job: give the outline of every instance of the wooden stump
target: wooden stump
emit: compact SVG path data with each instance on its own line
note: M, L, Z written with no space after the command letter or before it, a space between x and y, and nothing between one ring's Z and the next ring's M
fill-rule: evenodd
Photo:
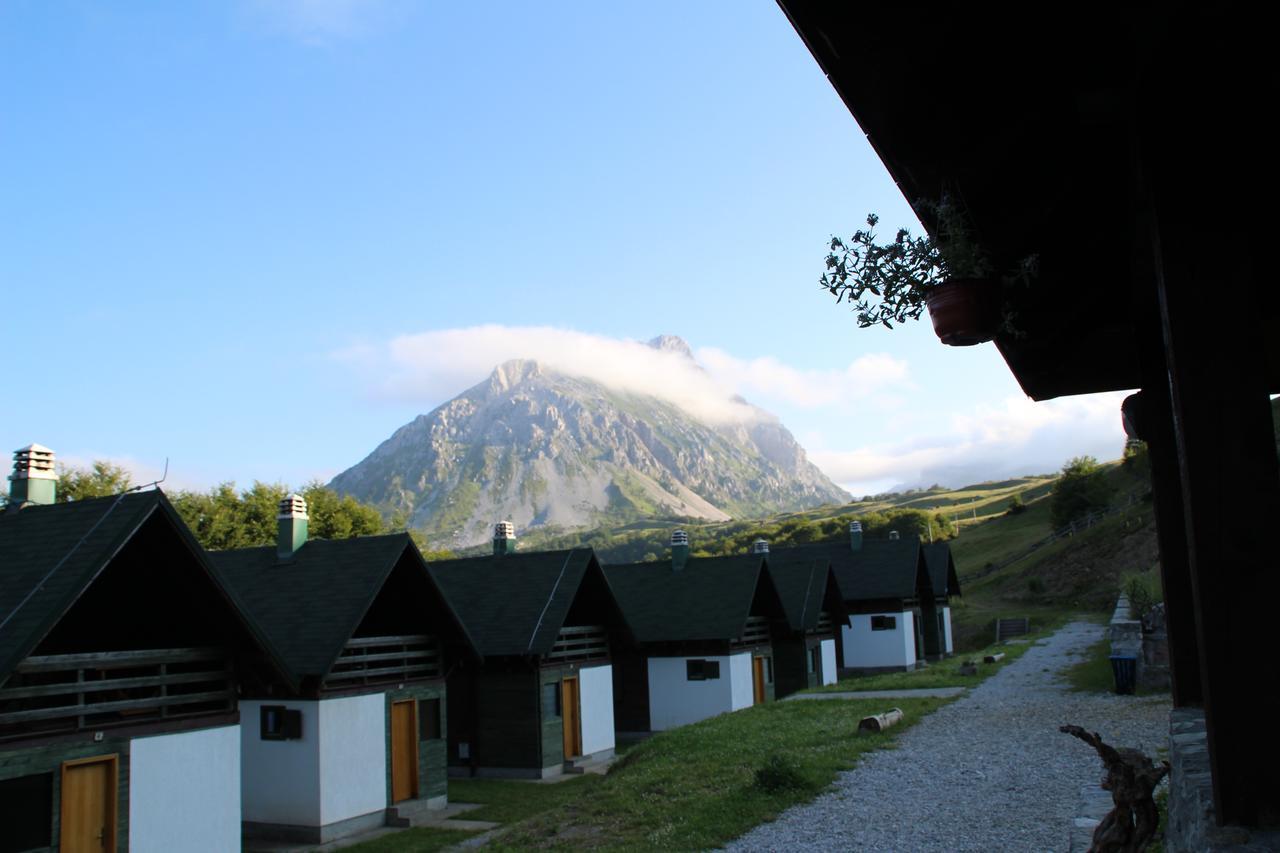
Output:
M1098 733L1091 733L1076 725L1062 725L1060 731L1074 736L1092 746L1102 759L1107 773L1101 786L1112 793L1114 807L1100 823L1093 834L1089 853L1136 853L1145 849L1155 832L1158 824L1158 814L1153 795L1154 788L1169 771L1168 761L1156 766L1145 754L1130 748L1114 748L1104 743Z

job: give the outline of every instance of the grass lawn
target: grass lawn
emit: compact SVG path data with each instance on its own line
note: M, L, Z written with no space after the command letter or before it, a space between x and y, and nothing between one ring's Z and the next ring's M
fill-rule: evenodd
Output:
M466 812L462 819L494 821L506 824L516 822L556 807L580 797L602 782L605 777L594 774L584 774L572 780L550 784L545 784L516 780L482 779L452 779L449 783L449 797L452 802L485 804L479 809Z
M1010 642L995 644L971 653L963 653L936 663L930 663L928 668L911 671L860 676L852 676L840 679L837 684L808 690L801 692L846 692L851 691L913 689L974 686L1024 654L1034 642L1045 637L1045 632L1023 637L1030 642ZM978 666L978 674L974 676L962 676L959 671L964 660L974 659ZM998 663L988 664L982 662L982 656L1003 652L1006 656Z
M1000 515L982 523L963 526L957 538L950 541L962 585L967 576L982 572L988 563L997 563L1023 550L1052 533L1050 518L1050 500L1046 497L1027 500L1025 512L1015 515Z
M628 849L697 850L717 847L793 805L810 800L867 751L891 746L896 735L948 700L916 699L892 702L906 713L904 723L882 734L856 734L859 718L888 709L885 701L825 701L768 703L662 733L636 746L600 781L578 789L574 795L496 837L489 846L501 850L586 848L614 850ZM765 784L755 782L760 769L765 772ZM564 786L524 786L556 789Z
M477 833L468 831L427 828L416 828L387 834L376 839L346 848L353 853L433 853L464 841Z

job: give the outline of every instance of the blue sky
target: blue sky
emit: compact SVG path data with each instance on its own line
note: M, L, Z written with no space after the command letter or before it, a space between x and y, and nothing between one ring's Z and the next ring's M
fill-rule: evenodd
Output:
M773 2L432 4L381 0L242 0L164 4L5 1L0 6L0 274L8 354L0 448L46 443L71 463L112 457L150 478L168 457L174 485L326 478L356 462L396 428L479 380L506 353L545 354L549 328L598 365L627 357L620 343L666 333L684 336L725 393L739 393L777 413L834 479L858 492L925 480L959 481L1052 469L1077 452L1118 457L1122 441L1116 395L1033 404L1025 399L993 346L941 347L924 322L898 331L862 330L817 287L826 240L879 211L886 230L912 222L908 207L804 46Z

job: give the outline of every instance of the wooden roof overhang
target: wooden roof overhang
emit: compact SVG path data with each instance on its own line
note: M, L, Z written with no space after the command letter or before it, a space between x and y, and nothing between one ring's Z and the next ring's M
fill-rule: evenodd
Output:
M1212 162L1221 154L1249 141L1224 103L1228 90L1273 77L1261 64L1269 51L1253 51L1243 40L1259 37L1237 8L1191 15L1182 9L1114 6L1091 12L1075 7L1037 8L1021 21L1004 6L983 10L961 5L914 7L835 4L811 0L777 0L909 202L950 194L961 202L998 269L1009 270L1030 254L1039 256L1039 274L1033 285L1009 296L1021 337L998 336L995 343L1026 394L1035 399L1141 387L1134 295L1135 278L1148 279L1150 269L1134 267L1151 238L1141 219L1142 195L1137 165L1142 142L1136 128L1140 107L1184 109L1176 128L1189 157L1188 170L1221 168L1223 181L1247 181L1260 162ZM1268 343L1268 376L1273 391L1280 391L1280 335ZM1219 227L1215 220L1231 211L1205 211L1205 229ZM1259 307L1270 317L1277 317L1277 299ZM850 210L849 229L868 211ZM1180 93L1174 81L1189 80L1189 87Z

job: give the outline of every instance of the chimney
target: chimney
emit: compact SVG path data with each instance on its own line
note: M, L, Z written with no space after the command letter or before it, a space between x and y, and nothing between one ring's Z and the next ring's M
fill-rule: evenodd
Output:
M57 485L57 475L54 469L54 452L49 448L36 444L31 444L13 452L14 462L13 472L9 478L10 482L9 499L10 506L17 507L24 505L50 505L55 502Z
M897 530L891 530L888 535L889 540L900 540L900 535Z
M280 501L277 519L278 530L277 545L277 556L279 560L288 560L305 545L308 537L308 523L309 519L306 502L299 494L291 493Z
M516 552L517 542L513 523L509 521L502 521L495 524L493 540L493 555L499 556Z
M681 571L685 566L689 557L689 540L686 532L682 530L676 530L672 532L670 541L672 564L673 571Z
M862 530L862 525L860 521L850 521L849 526L850 544L851 550L856 552L862 550L862 541L863 537Z
M752 542L750 554L754 555L763 555L769 553L769 545L767 541L762 538L758 538Z

